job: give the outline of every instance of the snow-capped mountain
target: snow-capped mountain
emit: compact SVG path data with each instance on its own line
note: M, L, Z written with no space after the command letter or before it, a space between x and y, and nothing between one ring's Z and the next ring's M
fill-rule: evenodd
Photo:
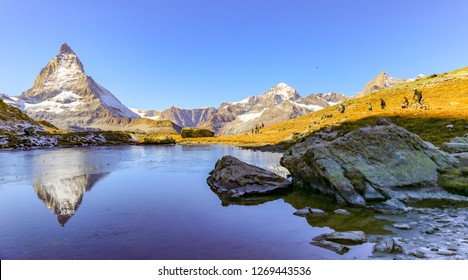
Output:
M359 93L356 94L355 97L361 97L372 93L378 90L388 88L394 85L406 82L406 79L402 78L394 78L390 77L387 73L383 72L380 73L380 74L373 79L368 83L366 85L363 90Z
M222 102L217 109L212 107L197 109L182 109L174 107L161 111L131 109L144 118L151 118L160 120L165 119L170 120L182 127L197 127L209 129L214 131L218 134L234 134L247 132L257 125L263 124L270 125L316 111L343 101L348 98L342 94L333 93L321 94L312 94L304 98L299 95L295 89L285 83L280 83L260 95L247 97L240 101L236 102Z
M47 121L64 130L135 130L157 132L164 128L166 134L169 130L174 134L178 128L169 122L162 122L143 119L124 105L109 91L99 84L91 77L86 75L82 62L71 48L65 43L61 47L59 52L40 72L31 88L23 93L17 98L11 97L7 102L22 109L28 115L34 119Z

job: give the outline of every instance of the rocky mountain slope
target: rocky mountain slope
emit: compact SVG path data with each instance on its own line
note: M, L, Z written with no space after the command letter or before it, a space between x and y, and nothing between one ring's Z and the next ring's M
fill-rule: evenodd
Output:
M342 94L333 93L321 94L312 94L303 98L299 95L295 89L284 83L280 83L261 95L255 96L250 96L238 102L225 102L220 104L218 108L211 107L199 109L181 109L176 107L172 107L163 111L148 110L150 111L131 109L136 113L145 118L149 118L161 120L164 119L170 120L182 127L198 127L208 129L214 131L220 135L229 135L241 133L250 132L255 126L263 124L266 126L307 114L327 107L343 101L348 98Z
M361 97L372 93L378 90L387 88L392 87L392 86L397 84L406 82L406 79L402 78L394 78L390 77L387 73L383 72L381 72L381 73L369 82L360 93L356 94L356 97Z
M86 75L81 61L72 49L66 43L61 46L60 51L40 72L31 88L24 92L18 97L11 97L6 99L10 104L18 107L33 119L48 121L61 129L72 131L95 130L120 130L140 131L156 133L177 133L181 128L167 121L163 122L145 119L140 119L140 116L133 112L125 106L110 92L99 84L91 77Z

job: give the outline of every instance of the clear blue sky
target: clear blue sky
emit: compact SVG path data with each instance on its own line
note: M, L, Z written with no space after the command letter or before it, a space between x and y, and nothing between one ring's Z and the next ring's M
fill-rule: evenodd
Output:
M86 73L112 92L127 106L144 109L163 109L174 105L184 108L217 106L224 101L237 101L247 96L261 94L279 82L285 82L296 88L301 95L334 91L352 95L361 90L367 82L383 70L393 77L411 78L419 74L440 73L468 66L468 0L369 1L259 0L245 0L89 1L48 1L0 0L0 91L14 96L29 88L42 67L57 54L61 43L67 42L82 60Z

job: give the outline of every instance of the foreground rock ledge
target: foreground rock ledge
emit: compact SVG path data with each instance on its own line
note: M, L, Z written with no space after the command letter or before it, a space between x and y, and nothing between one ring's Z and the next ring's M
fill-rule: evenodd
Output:
M371 201L382 201L393 198L403 201L427 199L447 199L466 200L466 198L450 194L437 185L438 169L451 168L455 165L456 161L452 156L438 149L430 143L424 141L416 135L383 119L379 119L378 125L365 127L338 137L330 141L325 140L319 135L312 136L290 148L281 159L281 165L289 170L293 178L293 183L300 187L310 187L330 196L334 196L338 202L343 202L355 205L364 205Z
M284 178L270 171L245 163L234 157L230 156L224 156L222 159L218 160L215 166L215 169L210 172L210 176L207 178L207 182L214 191L232 198L236 198L249 195L259 195L287 189L291 186L291 182Z

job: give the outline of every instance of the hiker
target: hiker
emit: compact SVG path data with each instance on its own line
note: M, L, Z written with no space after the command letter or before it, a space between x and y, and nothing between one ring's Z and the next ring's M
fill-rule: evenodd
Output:
M385 101L383 99L379 99L381 100L381 109L385 109L386 105Z
M372 105L370 102L369 105L368 110L371 111L373 110Z
M418 102L421 106L422 95L422 91L421 91L416 88L412 89L414 90L413 100L417 100L417 104Z
M342 104L340 104L338 108L338 110L340 113L344 113L345 111L345 106Z
M405 99L402 105L402 108L408 108L409 106L409 102L406 96L403 98Z

